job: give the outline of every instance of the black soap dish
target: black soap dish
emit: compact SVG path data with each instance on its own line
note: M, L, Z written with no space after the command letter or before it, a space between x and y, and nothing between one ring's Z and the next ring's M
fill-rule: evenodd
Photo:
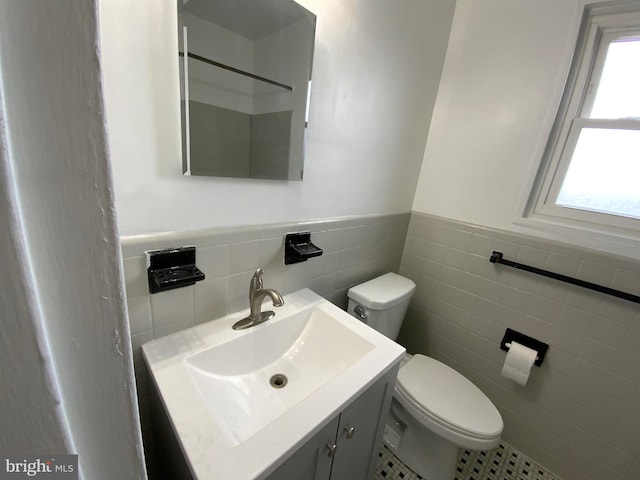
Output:
M147 258L147 265L149 292L156 293L195 284L197 282L205 279L204 273L195 266L195 246L184 247L150 251L146 252Z
M306 261L307 259L319 256L323 254L323 250L315 245L311 241L311 232L303 232L301 233L292 233L285 236L284 264L287 265Z

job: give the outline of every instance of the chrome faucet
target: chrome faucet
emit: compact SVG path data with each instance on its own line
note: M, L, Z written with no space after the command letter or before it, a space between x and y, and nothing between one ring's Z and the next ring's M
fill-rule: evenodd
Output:
M275 312L269 310L261 313L261 308L263 301L266 296L270 297L274 306L278 307L284 305L284 299L280 293L273 289L264 289L262 276L264 272L259 267L254 274L250 282L249 294L250 312L249 316L235 323L232 328L236 330L246 329L264 322L275 316Z

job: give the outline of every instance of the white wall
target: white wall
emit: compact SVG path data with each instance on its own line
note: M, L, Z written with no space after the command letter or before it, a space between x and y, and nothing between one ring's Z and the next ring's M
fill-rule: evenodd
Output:
M249 114L253 113L253 80L192 59L189 63L189 99L195 101L225 108ZM182 18L187 30L188 51L235 67L249 71L253 70L254 49L253 42L241 36L184 11ZM180 58L180 64L185 59Z
M406 212L410 210L446 46L454 2L437 0L404 0L397 2L362 0L304 0L299 3L318 16L316 37L310 121L307 137L304 182L295 182L181 177L180 163L175 1L139 0L135 2L103 0L99 3L106 106L115 180L118 221L121 235L207 228L225 225L258 224L350 215Z
M38 322L33 289L29 283L28 262L25 253L22 227L18 219L18 208L11 177L8 140L4 126L0 130L0 254L4 272L0 277L0 318L2 322L2 334L0 338L0 383L3 387L3 400L0 404L0 450L6 455L27 452L64 452L71 449L69 436L64 419L64 413L59 404L59 392L55 384L49 363L43 369L43 358L47 359L48 355ZM0 111L0 117L4 125L5 111ZM2 91L0 87L0 105L2 105ZM24 408L25 403L32 408Z
M2 387L0 448L6 453L37 454L78 453L80 478L102 480L145 478L130 345L129 327L125 308L119 246L113 208L113 195L107 153L98 50L97 1L60 0L55 2L22 0L0 3L0 89L2 98L0 200L1 233L0 252L3 266L0 373Z
M286 173L290 179L300 179L300 172L303 165L299 158L304 158L304 147L306 104L308 96L308 84L310 71L306 66L312 58L314 39L314 27L308 19L304 19L257 40L255 44L255 71L264 76L292 86L291 92L256 81L254 101L254 114L292 110L289 133L290 141L288 147L289 153ZM267 142L266 148L252 149L252 176L259 178L273 178L273 172L281 171L285 164L280 155L269 155L273 150L274 146L270 139L258 130L255 134L260 135L262 143Z
M640 282L637 241L631 250L608 245L588 234L568 239L540 230L527 230L513 223L521 214L548 139L569 70L585 0L545 0L516 2L509 0L457 0L451 34L413 206L414 211L400 272L414 279L419 286L400 340L411 349L443 359L477 383L497 404L505 420L504 439L566 479L637 478L640 461L638 454L638 343L640 312L638 305L517 270L488 263L492 249L503 251L507 258L638 295ZM525 388L499 377L504 355L497 347L507 326L549 343L548 357L540 369L534 368L532 380ZM626 257L590 251L606 249Z
M581 16L580 0L547 0L520 2L505 0L458 0L448 49L419 181L413 206L414 210L477 224L512 230L514 218L522 213L522 200L529 190L548 138L569 69Z

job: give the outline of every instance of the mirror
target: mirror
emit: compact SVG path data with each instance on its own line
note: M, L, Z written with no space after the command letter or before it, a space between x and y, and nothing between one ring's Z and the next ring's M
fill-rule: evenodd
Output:
M303 180L304 139L311 74L316 17L292 0L178 0L178 23L182 141L182 166L184 175L251 178L285 180Z

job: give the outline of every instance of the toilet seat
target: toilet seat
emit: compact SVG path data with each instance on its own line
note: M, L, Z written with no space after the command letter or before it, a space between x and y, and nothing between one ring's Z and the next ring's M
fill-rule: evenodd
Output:
M503 422L499 412L486 395L464 376L446 365L432 358L422 355L415 355L400 368L396 388L396 398L411 414L421 424L462 447L473 449L486 449L495 447L498 443L503 427Z

